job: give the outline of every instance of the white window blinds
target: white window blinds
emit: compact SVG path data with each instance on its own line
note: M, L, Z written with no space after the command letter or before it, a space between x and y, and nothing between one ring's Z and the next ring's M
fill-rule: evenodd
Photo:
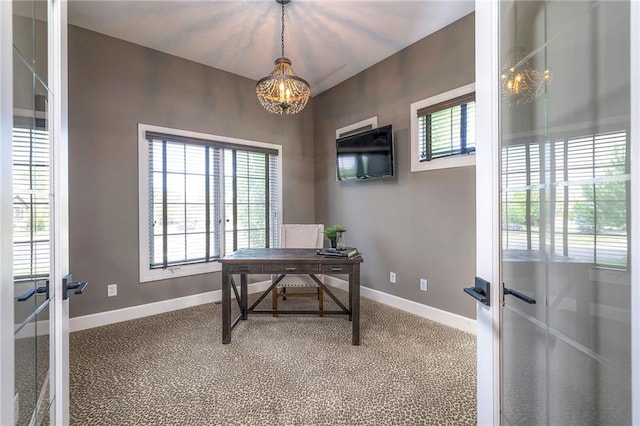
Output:
M475 93L471 93L418 110L419 161L430 161L437 158L470 153L475 151Z
M50 260L50 212L49 187L50 177L49 136L46 130L15 127L13 133L13 243L14 259L13 264L14 276L16 280L48 276Z
M277 246L276 217L278 205L277 176L277 151L216 142L148 132L149 150L149 256L151 268L162 268L195 263L209 262L240 248Z
M626 130L578 137L559 138L545 143L531 143L507 145L502 148L502 181L503 191L502 214L502 242L505 250L540 250L543 245L548 246L551 254L559 258L611 267L628 268L627 250L629 242L628 223L629 182L628 141Z

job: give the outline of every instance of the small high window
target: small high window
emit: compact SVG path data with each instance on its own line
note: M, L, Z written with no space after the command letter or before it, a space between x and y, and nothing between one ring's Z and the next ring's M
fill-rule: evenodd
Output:
M411 143L412 147L412 171L417 171L474 165L475 161L474 153L476 148L475 137L475 86L471 84L418 102L411 105L412 123Z

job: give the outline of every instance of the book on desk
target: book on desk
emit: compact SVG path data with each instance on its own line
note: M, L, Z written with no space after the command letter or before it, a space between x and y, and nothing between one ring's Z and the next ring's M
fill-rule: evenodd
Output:
M329 248L324 248L316 250L316 255L324 256L329 257L338 257L353 258L359 256L360 254L356 248L347 247L343 249Z

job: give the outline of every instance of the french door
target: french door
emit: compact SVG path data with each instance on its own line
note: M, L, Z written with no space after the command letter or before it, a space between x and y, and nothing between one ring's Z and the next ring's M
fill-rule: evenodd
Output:
M632 1L476 1L476 51L478 130L477 175L477 274L491 282L490 306L478 305L478 424L524 425L529 424L637 424L640 419L640 282L637 269L640 216L640 126L640 4Z
M0 241L3 261L0 268L2 317L0 324L2 344L0 424L35 425L68 423L68 303L62 277L68 274L67 166L66 115L66 3L62 1L31 0L2 2L1 12L2 26L2 81L1 172L2 196L0 204Z
M632 409L631 391L630 168L630 38L629 1L541 2L505 1L500 6L500 56L503 60L500 138L501 224L501 270L505 293L501 316L502 424L538 424L631 424Z

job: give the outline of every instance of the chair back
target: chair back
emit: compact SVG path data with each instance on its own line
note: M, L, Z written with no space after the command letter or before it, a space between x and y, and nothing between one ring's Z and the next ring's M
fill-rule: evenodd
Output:
M323 230L324 232L324 224L282 224L280 230L280 248L322 248L324 239Z

